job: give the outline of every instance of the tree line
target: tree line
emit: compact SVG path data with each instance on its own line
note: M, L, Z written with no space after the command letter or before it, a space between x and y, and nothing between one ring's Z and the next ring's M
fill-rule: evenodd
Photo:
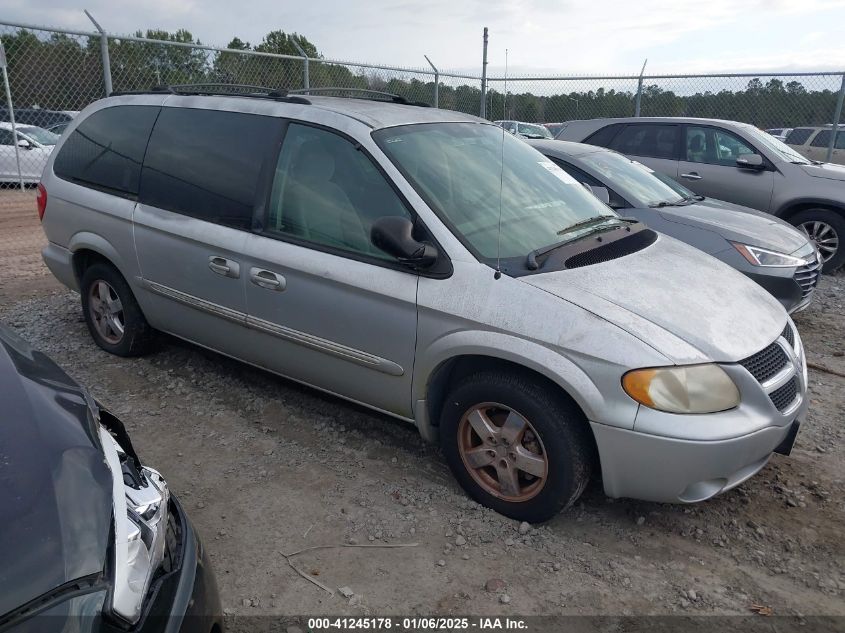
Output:
M272 87L279 90L301 89L305 81L305 68L302 60L273 58L262 53L299 56L300 47L310 59L308 70L310 87L361 88L395 93L410 100L433 104L435 91L433 76L422 80L409 73L327 63L315 44L300 34L273 30L255 45L234 36L223 52L181 45L202 45L187 29L171 32L159 30L136 31L135 36L173 43L169 45L115 38L108 41L113 91L147 90L154 86L193 83L233 83ZM100 39L53 33L43 37L40 32L18 29L1 36L7 53L11 90L15 106L68 110L78 110L104 94ZM744 121L764 128L831 123L838 93L830 88L809 89L803 82L753 78L742 88L697 91L691 94L679 94L655 84L644 86L641 102L641 115L710 117ZM501 82L492 82L487 94L487 112L490 119L506 118L534 122L551 122L583 118L633 116L636 91L611 88L579 89L551 94L549 82L534 82L530 90L501 92ZM478 115L481 99L480 82L449 80L439 85L439 107Z

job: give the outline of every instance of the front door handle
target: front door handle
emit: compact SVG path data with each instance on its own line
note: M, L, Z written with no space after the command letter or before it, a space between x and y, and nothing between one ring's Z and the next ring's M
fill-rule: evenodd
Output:
M234 278L238 278L240 270L238 262L233 261L220 256L210 256L208 262L209 269L222 276Z
M286 279L282 275L263 269L253 267L250 270L250 281L254 284L260 287L271 290L282 291L286 289Z
M690 173L680 174L681 178L682 177L689 180L700 180L703 178L698 173L694 172L688 172Z

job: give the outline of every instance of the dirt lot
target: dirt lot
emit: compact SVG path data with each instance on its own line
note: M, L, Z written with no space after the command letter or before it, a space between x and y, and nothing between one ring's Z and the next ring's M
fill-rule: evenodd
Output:
M754 479L713 501L686 507L607 499L595 484L575 507L543 526L521 526L468 500L452 479L437 449L424 444L413 428L164 336L156 354L128 361L99 351L86 332L76 295L61 288L42 265L39 252L43 239L35 210L34 193L2 192L0 201L0 319L51 356L124 420L143 459L161 470L189 512L210 551L228 614L642 614L747 614L752 604L771 607L776 614L845 615L845 523L843 427L845 420L845 378L812 368L810 414L790 458L777 457ZM845 275L823 278L815 304L795 318L812 363L845 373ZM297 575L282 555L311 545L417 544L402 548L340 548L307 552L290 560L303 571L332 590L332 595ZM499 593L484 589L490 579L504 581ZM336 589L350 587L351 599Z

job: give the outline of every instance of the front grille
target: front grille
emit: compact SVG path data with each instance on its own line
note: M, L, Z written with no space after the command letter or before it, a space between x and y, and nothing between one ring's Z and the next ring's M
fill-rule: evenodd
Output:
M738 362L744 367L756 378L758 382L762 383L774 376L788 364L788 358L782 347L776 341L759 352Z
M777 409L782 412L788 408L794 401L798 394L799 388L797 376L793 376L788 382L769 394L770 399Z
M635 253L653 244L657 238L657 234L649 229L644 229L627 237L596 248L591 249L572 256L565 261L565 268L570 269L597 264Z
M788 322L782 334L782 335L787 341L794 350L795 347L795 342L794 333L790 324Z
M793 278L798 283L802 290L802 299L807 298L814 290L818 283L821 273L821 263L814 254L811 262L804 266L797 268Z

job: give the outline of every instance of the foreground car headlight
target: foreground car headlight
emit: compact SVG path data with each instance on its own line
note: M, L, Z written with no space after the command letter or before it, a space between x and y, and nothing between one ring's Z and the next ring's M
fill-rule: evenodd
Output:
M168 487L157 471L139 465L132 457L128 456L108 430L101 424L99 432L107 464L112 472L114 527L114 581L111 612L130 623L135 623L140 616L146 594L155 572L160 567L165 556L169 498Z
M651 408L671 413L694 414L711 413L730 409L738 405L740 401L739 391L733 381L722 368L714 364L642 369L630 371L623 376L622 385L626 393L637 402Z
M806 265L809 262L803 258L744 244L731 242L731 243L742 256L753 265L767 267L797 267Z

